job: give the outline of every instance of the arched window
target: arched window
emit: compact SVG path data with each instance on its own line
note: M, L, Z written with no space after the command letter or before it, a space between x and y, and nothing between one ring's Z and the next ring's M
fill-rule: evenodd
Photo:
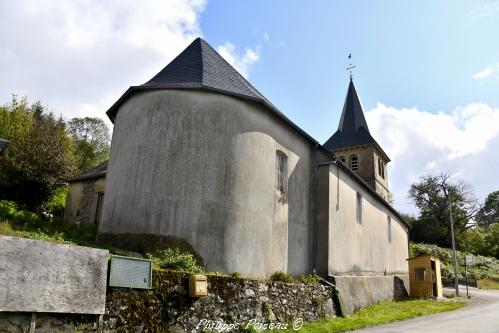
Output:
M339 159L344 163L346 163L346 157L344 155L340 155L342 156L339 156Z
M358 170L358 159L357 155L352 155L350 158L350 168L354 171Z
M276 184L277 190L278 190L282 193L287 193L288 191L288 158L283 152L278 150L276 153L276 177L277 175Z

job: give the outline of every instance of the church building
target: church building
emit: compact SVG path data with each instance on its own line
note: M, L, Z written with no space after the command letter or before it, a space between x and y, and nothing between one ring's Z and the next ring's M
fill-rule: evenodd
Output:
M339 126L333 136L322 145L291 121L231 66L203 39L198 38L147 83L129 88L106 113L114 124L110 156L105 173L105 191L98 221L98 237L102 241L120 244L120 238L132 235L143 237L151 244L159 236L188 245L203 261L207 270L227 273L238 272L245 276L268 276L277 271L284 271L294 275L315 273L333 279L336 285L346 293L361 292L367 303L393 297L396 281L407 281L408 235L409 226L391 205L386 164L391 160L370 134L353 81L350 80Z

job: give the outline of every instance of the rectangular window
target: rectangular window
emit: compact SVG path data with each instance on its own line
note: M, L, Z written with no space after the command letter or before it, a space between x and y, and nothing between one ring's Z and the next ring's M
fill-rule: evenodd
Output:
M288 162L287 156L282 152L277 150L276 155L276 169L277 180L276 182L277 186L277 190L278 190L282 193L287 193L288 189L288 171L287 160Z
M426 279L426 273L425 268L415 268L415 279L418 281L425 281Z
M356 220L358 224L362 224L362 198L361 194L357 192L357 196L356 213Z
M379 158L377 160L378 164L377 162L378 166L378 173L381 177L382 175L381 162Z
M391 217L389 216L387 216L387 227L388 241L391 242L392 238Z

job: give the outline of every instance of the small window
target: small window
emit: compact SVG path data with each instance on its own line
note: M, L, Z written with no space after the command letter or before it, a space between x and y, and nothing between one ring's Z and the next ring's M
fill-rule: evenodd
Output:
M276 180L277 190L278 190L282 193L287 193L288 189L288 168L287 164L288 160L287 156L282 152L277 150L276 155L276 168L277 182Z
M388 241L391 242L392 238L392 234L391 221L391 217L389 216L387 216L387 229Z
M377 160L378 164L377 162L378 166L378 173L381 177L382 175L381 161L379 157Z
M425 281L426 279L426 272L425 268L415 268L415 279L418 281Z
M342 156L339 156L339 159L344 163L346 163L346 158L343 154Z
M385 178L385 166L384 162L381 162L381 175L384 180Z
M362 224L362 198L361 194L357 192L357 196L356 213L356 220L358 224Z
M357 155L352 155L350 158L350 168L354 171L358 170L358 159Z

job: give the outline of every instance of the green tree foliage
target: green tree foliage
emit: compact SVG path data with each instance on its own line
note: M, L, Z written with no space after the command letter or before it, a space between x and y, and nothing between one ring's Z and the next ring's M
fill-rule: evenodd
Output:
M489 194L485 200L484 204L478 213L476 217L477 224L481 226L488 226L499 223L499 191L496 191Z
M419 210L420 213L417 220L413 222L412 228L410 236L412 241L435 244L446 247L451 247L450 229L449 196L452 204L452 210L458 247L466 230L473 226L472 220L479 210L478 200L476 199L470 186L462 181L451 181L449 176L445 174L438 175L429 175L421 177L419 181L411 185L409 193L409 197Z
M72 142L67 135L65 121L61 118L56 119L52 113L48 113L39 102L29 105L26 97L20 100L14 95L12 101L0 108L0 137L11 141L10 146L0 160L0 199L13 200L30 209L37 209L50 198L60 182L74 175L76 171L74 147Z
M451 281L454 277L452 259L452 250L448 248L444 248L431 244L415 243L411 243L409 248L411 257L429 254L438 257L441 261L442 278ZM474 255L472 265L468 267L469 277L477 279L486 278L496 279L499 278L499 260L488 256ZM457 251L458 273L460 280L464 278L464 263L465 255L470 254L468 251Z
M77 159L77 167L80 172L83 172L88 170L107 159L109 155L110 139L109 129L102 119L98 118L86 117L84 118L74 118L69 121L68 125L69 133L76 145Z

